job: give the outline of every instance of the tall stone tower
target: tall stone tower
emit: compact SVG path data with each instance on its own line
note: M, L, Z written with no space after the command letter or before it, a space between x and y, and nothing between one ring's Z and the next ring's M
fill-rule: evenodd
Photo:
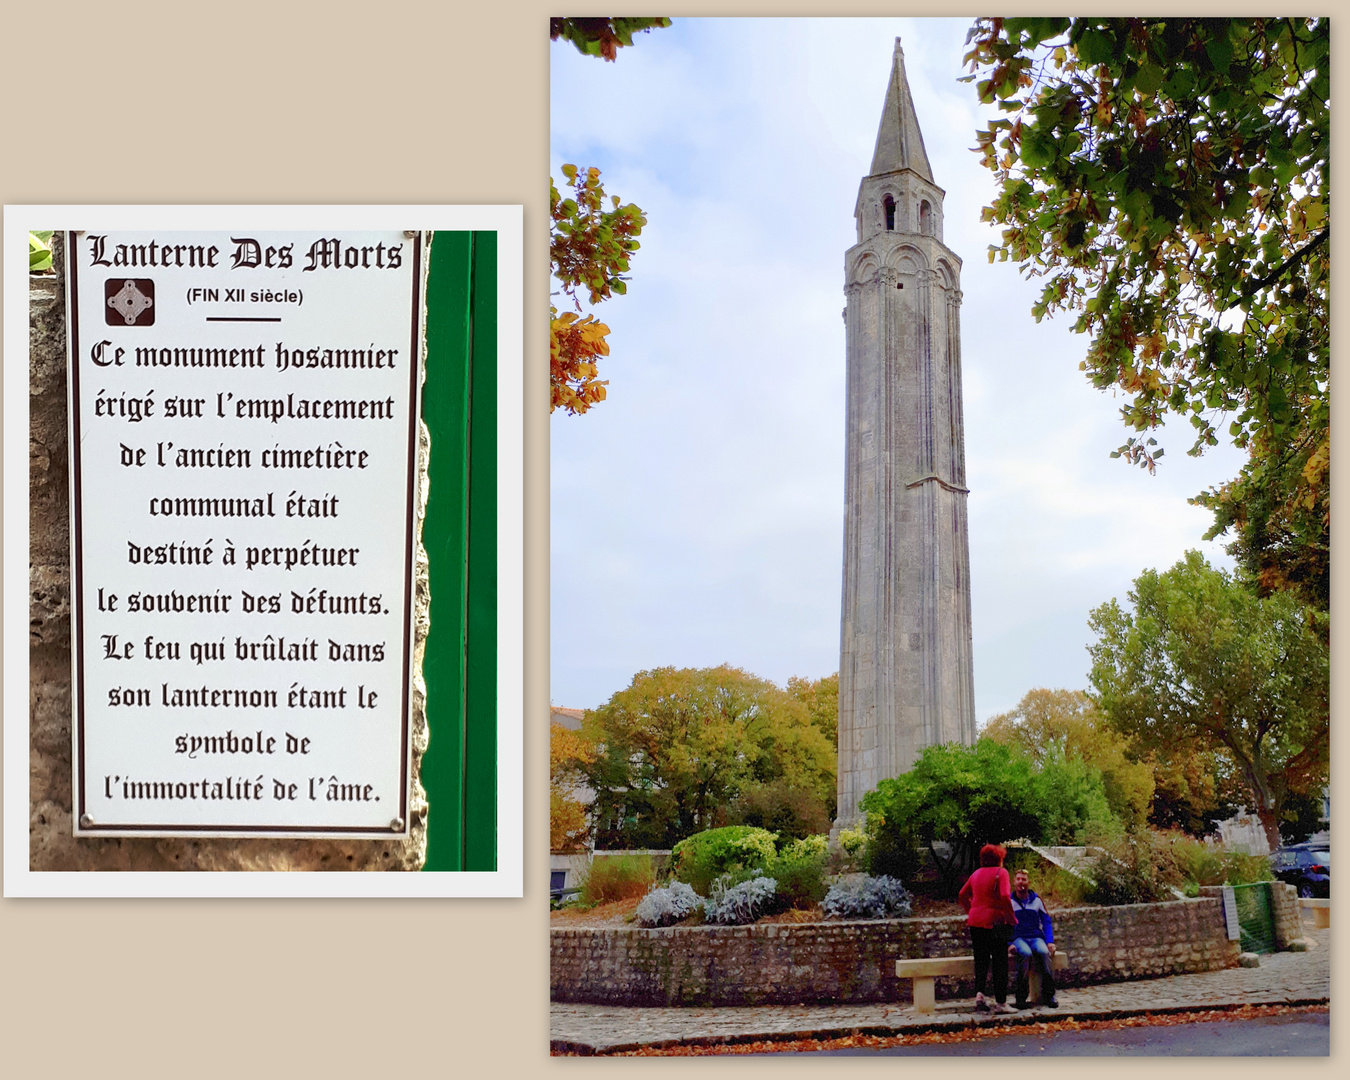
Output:
M903 52L898 38L870 173L862 180L855 210L858 243L845 254L847 365L846 487L839 704L838 827L857 821L859 800L880 781L909 770L923 748L936 742L975 742L969 568L960 357L960 259L943 244L943 190L935 186L906 77Z

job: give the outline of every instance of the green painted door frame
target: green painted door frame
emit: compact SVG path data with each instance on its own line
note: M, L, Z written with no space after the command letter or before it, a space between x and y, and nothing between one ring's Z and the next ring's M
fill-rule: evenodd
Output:
M429 742L420 774L429 799L427 871L493 871L497 865L496 825L497 719L496 684L497 470L497 234L491 231L435 232L430 246L426 301L427 360L421 412L430 434L429 489L422 541L429 558L430 625L424 656Z

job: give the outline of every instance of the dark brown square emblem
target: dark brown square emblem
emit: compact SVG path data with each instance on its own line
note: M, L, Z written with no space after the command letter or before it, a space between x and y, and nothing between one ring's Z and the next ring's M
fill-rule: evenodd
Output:
M149 326L155 323L154 281L150 279L132 279L116 277L105 281L105 322L111 326Z

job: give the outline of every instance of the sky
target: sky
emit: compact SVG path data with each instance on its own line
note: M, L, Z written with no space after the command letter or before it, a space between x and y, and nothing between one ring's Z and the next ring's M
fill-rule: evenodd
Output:
M1108 455L1128 437L1118 415L1123 399L1092 388L1078 368L1088 343L1064 313L1037 324L1029 312L1040 289L1011 263L988 263L997 232L979 219L995 185L970 148L994 110L979 107L973 84L960 83L968 19L686 19L639 37L611 63L583 56L561 39L551 45L551 174L561 184L561 163L598 167L607 192L639 205L648 217L627 290L594 309L611 330L607 399L582 416L551 416L551 701L560 707L597 708L643 669L731 664L782 685L791 676L816 678L838 671L844 488L844 253L856 240L853 205L872 156L896 36L903 41L907 72L934 179L945 190L944 243L962 258L962 349L977 722L1010 709L1033 687L1088 689L1089 611L1126 593L1142 570L1170 568L1191 547L1231 569L1223 538L1204 542L1211 515L1187 499L1238 474L1244 457L1228 445L1191 459L1191 427L1183 421L1153 434L1167 451L1154 476Z

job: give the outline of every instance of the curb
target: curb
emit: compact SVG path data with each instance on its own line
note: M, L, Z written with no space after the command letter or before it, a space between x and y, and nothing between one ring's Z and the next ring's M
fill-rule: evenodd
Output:
M670 1049L679 1046L712 1046L764 1042L768 1043L844 1037L849 1035L894 1036L966 1028L1018 1027L1065 1020L1109 1020L1142 1015L1169 1015L1237 1009L1247 1006L1278 1005L1294 1007L1329 1004L1329 996L1260 1001L1248 1001L1182 1005L1153 1008L1119 1008L1048 1013L1040 1012L998 1017L963 1016L949 1020L897 1025L857 1025L757 1033L739 1033L722 1035L681 1037L599 1045L565 1039L550 1039L550 1055L603 1056L647 1048Z

